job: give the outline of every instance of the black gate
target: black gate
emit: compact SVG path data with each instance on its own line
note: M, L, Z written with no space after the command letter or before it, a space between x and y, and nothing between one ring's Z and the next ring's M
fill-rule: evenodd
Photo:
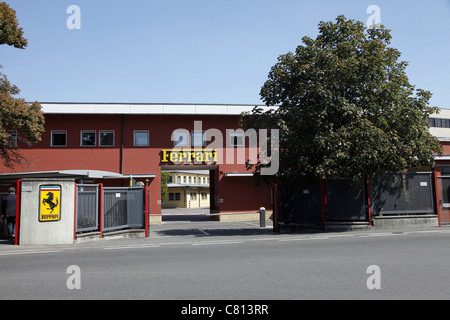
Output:
M287 185L280 185L278 188L278 197L279 219L280 222L289 223L295 223L305 225L311 225L318 226L322 225L322 215L321 192L321 184L309 184L307 185L301 185L297 186Z

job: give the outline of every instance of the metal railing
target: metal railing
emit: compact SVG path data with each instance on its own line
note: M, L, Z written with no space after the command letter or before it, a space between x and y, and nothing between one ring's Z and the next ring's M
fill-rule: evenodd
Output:
M99 214L98 210L99 208L99 185L79 184L77 186L76 209L76 232L81 232L94 231L98 230L99 226Z
M100 231L101 233L109 231L132 228L146 229L145 208L145 188L102 187L102 185L92 184L77 184L76 209L76 226L75 230L77 233L84 232Z
M122 188L110 187L103 189L103 231L109 231L128 228L145 228L144 194L144 188Z

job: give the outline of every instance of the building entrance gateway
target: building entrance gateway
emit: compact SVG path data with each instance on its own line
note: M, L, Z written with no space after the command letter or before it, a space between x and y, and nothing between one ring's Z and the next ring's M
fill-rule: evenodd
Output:
M167 165L161 164L161 172L166 172L170 175L167 184L167 194L165 199L161 199L161 214L162 222L173 221L191 221L218 220L218 208L215 199L218 198L217 191L216 173L219 169L217 165Z

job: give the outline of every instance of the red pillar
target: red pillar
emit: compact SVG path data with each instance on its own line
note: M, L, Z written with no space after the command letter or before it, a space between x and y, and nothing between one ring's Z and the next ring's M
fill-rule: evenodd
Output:
M100 237L103 238L103 193L103 185L101 182L99 185L99 217Z
M74 192L74 232L73 239L76 240L76 236L77 218L77 185L75 182L74 187L75 191Z
M327 218L326 214L327 212L327 203L326 188L326 184L325 179L321 179L321 190L322 208L322 227L324 231L325 229Z
M366 201L368 208L368 218L369 226L373 226L372 215L372 208L371 199L370 182L369 178L366 178Z
M147 186L145 186L144 191L145 195L144 193L145 202L144 200L145 210L145 232L145 236L146 238L149 237L149 187Z
M438 185L438 181L436 168L434 167L432 171L433 171L433 185L434 201L438 218L438 226L441 227L441 214L439 198Z
M20 223L20 209L21 189L21 184L22 180L20 178L18 181L17 179L16 192L17 197L16 202L16 214L15 233L15 245L19 245L19 241Z
M277 184L275 184L272 190L273 190L273 209L272 207L273 213L273 230L275 233L279 233L279 224L278 197L278 191Z

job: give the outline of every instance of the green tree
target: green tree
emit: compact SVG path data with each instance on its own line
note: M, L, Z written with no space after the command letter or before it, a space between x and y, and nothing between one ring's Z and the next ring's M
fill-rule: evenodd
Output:
M161 172L161 200L163 201L167 199L168 191L168 186L167 184L170 177L170 173L168 172Z
M17 139L32 143L40 141L41 134L44 130L44 117L41 109L41 105L37 102L30 104L23 99L15 98L20 92L18 87L10 83L5 75L0 72L0 155L6 167L12 167L20 162L24 159L18 151L16 144L11 142L11 136L8 130L19 130ZM16 12L4 2L0 2L0 45L5 45L12 46L19 49L24 49L27 45L27 41L23 36L23 31L16 18Z
M250 128L276 128L280 130L280 164L279 177L292 181L300 180L305 177L324 178L346 178L354 182L366 177L371 177L382 172L395 172L417 167L434 165L433 153L442 154L442 148L437 139L428 132L427 117L438 110L429 106L430 92L418 89L411 85L405 71L408 62L399 61L401 53L396 49L389 46L391 38L390 31L383 26L377 29L366 29L363 23L338 16L335 22L320 22L319 34L315 40L308 37L303 38L303 45L298 46L296 51L279 56L259 94L267 105L279 105L277 110L266 111L257 107L241 120ZM247 166L256 173L260 172L261 164Z

